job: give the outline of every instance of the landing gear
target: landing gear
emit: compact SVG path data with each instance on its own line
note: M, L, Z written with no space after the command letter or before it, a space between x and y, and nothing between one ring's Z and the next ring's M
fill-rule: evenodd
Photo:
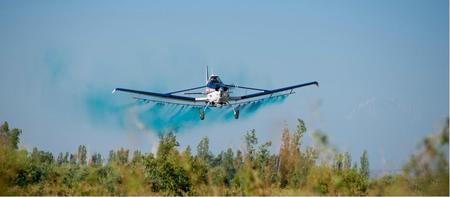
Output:
M200 120L204 120L205 116L205 112L208 107L210 106L211 102L207 102L205 107L203 108L199 108Z
M236 109L232 112L234 112L234 118L237 119L239 118L239 111L240 113L239 109Z
M204 120L205 118L205 111L202 109L199 110L200 114L200 120Z

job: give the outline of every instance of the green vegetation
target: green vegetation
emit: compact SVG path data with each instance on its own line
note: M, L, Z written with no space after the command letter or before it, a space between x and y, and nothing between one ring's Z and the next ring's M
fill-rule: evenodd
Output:
M76 153L59 153L55 159L51 153L34 148L31 153L24 149L18 149L22 131L18 129L10 129L6 121L0 128L0 195L440 195L449 196L448 142L448 119L440 133L428 137L421 142L419 151L405 164L402 172L389 174L379 177L369 177L369 161L367 151L363 151L358 164L353 162L349 152L341 153L329 147L327 136L319 132L313 134L314 146L303 146L302 141L307 130L304 121L299 119L296 130L292 133L287 127L283 131L279 153L271 154L268 150L272 142L258 142L255 130L248 131L244 136L243 149L235 151L230 148L215 155L210 151L208 138L203 138L196 148L197 155L193 155L189 146L184 150L180 150L175 134L169 133L161 136L156 154L134 151L131 155L128 149L111 150L107 159L98 153L92 153L89 157L86 146L80 145Z

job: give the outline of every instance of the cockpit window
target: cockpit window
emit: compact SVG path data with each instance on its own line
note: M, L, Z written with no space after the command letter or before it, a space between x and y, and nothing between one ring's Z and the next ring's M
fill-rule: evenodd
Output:
M210 82L211 81L213 83L220 83L220 78L219 80L218 76L211 76Z

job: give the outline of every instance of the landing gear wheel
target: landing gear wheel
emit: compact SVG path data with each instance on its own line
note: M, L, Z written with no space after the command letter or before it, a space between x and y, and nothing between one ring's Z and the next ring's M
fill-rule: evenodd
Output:
M239 110L234 110L234 118L237 119L239 118Z
M204 120L205 116L204 110L199 110L200 118L200 120Z

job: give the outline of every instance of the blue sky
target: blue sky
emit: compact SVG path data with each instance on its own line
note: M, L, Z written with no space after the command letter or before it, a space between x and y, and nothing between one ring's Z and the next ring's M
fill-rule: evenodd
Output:
M332 145L342 151L350 151L357 161L362 151L368 149L372 170L396 170L415 149L419 140L439 128L449 111L448 1L436 0L354 1L248 1L244 2L176 1L42 1L36 2L14 1L0 1L0 89L0 120L23 129L22 146L28 148L37 147L55 152L62 151L75 151L78 144L86 144L91 153L95 151L104 153L113 148L125 147L147 151L154 151L157 138L146 119L140 115L149 109L135 106L128 95L111 95L111 89L121 87L164 92L204 84L204 66L209 65L225 82L264 88L274 88L316 80L320 82L320 88L309 87L299 90L279 104L266 106L237 121L226 120L195 122L177 132L182 147L195 146L203 136L209 136L213 152L230 147L240 149L245 131L255 128L261 141L273 140L272 151L278 151L282 128L287 125L294 130L297 117L304 119L310 132L320 130L328 135Z

